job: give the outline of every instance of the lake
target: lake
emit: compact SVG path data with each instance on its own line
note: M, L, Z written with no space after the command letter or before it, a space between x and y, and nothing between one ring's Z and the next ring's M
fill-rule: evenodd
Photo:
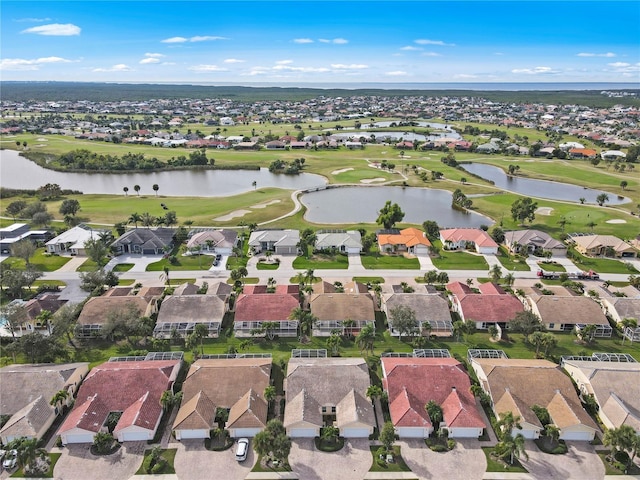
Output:
M584 198L587 204L597 204L596 197L602 193L606 193L610 199L605 204L617 205L629 202L630 198L620 198L615 194L609 192L582 187L575 185L557 182L533 179L516 176L509 176L501 168L490 165L478 163L460 165L467 171L483 178L494 182L496 187L505 190L528 196L553 200L569 201L579 203L579 198Z
M452 227L479 227L483 225L490 225L494 223L492 219L473 212L467 213L452 209L451 204L452 195L449 191L424 188L409 188L382 186L357 186L349 187L329 188L304 194L299 198L307 208L304 218L308 221L316 223L333 223L337 224L352 223L375 223L378 216L378 212L384 205L386 201L397 203L405 213L403 222L420 224L427 220L435 220L441 228Z
M240 194L254 189L252 182L257 182L257 188L272 187L292 190L305 189L326 185L326 179L320 175L305 173L295 175L273 174L266 167L259 170L177 170L143 173L82 173L62 172L46 169L23 157L13 150L1 150L0 155L0 186L18 189L36 189L48 183L54 183L65 189L79 190L86 194L122 194L125 186L129 188L129 194L135 195L133 187L138 184L141 188L140 193L146 195L155 194L151 187L156 183L159 187L159 194L165 196L189 196L218 197Z

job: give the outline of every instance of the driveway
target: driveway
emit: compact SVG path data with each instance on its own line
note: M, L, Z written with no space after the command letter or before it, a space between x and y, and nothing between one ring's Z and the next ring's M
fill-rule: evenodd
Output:
M293 439L291 452L289 456L289 462L293 470L301 480L362 480L372 465L372 457L369 447L370 443L368 439L355 439L347 440L344 447L340 451L330 453L318 451L315 447L313 439Z
M525 447L530 460L521 459L521 462L530 473L533 478L537 479L590 480L604 480L605 472L603 463L595 452L595 448L587 442L568 442L569 450L567 454L561 455L553 455L544 453L539 450L533 441L527 441Z
M90 444L75 444L61 449L62 454L54 469L54 479L59 480L84 480L88 478L95 480L127 479L133 476L142 463L145 450L151 447L145 442L127 442L115 453L108 456L95 456L90 454Z
M227 480L243 480L249 473L257 458L252 446L249 450L247 458L244 462L236 462L235 457L235 445L229 449L221 452L208 451L204 446L204 440L188 440L180 442L174 441L170 443L167 448L177 448L174 464L176 474L180 479L193 480L209 480L213 478L223 478Z
M105 270L109 271L113 269L116 264L129 263L135 265L127 272L145 272L148 265L162 260L162 255L149 256L145 255L128 255L124 255L116 256L109 261L105 267Z
M482 450L483 442L473 439L456 439L456 447L451 452L437 453L430 450L422 439L407 439L397 442L401 447L401 454L406 463L419 479L438 480L442 479L453 480L457 479L464 480L482 479L486 469L486 459ZM547 477L534 477L538 479Z

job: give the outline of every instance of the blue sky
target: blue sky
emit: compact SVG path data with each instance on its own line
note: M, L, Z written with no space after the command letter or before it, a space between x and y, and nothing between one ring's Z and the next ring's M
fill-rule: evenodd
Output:
M640 2L636 1L497 1L304 1L98 1L1 1L0 76L2 80L229 83L236 84L270 83L469 82L640 82Z

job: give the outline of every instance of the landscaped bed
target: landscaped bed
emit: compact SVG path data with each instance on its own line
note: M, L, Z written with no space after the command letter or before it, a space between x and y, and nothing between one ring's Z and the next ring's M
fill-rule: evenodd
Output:
M374 472L411 472L411 469L406 464L401 455L401 446L393 446L391 450L391 454L393 458L393 462L386 462L387 454L384 455L383 459L380 458L381 453L378 452L385 448L378 446L370 446L370 450L372 454L373 460L372 465L369 471Z
M35 478L53 478L53 472L56 464L62 454L60 453L48 453L49 461L49 467L47 471L40 474L30 473L26 474L21 468L17 469L11 476L13 478L22 478L26 477Z
M136 473L136 475L158 474L175 474L174 461L177 449L173 448L174 449L162 449L158 450L152 449L145 450L144 457L142 464Z
M529 473L520 463L516 458L513 465L509 465L508 463L500 461L492 455L494 448L492 447L481 447L485 455L487 463L487 467L486 472L493 472L516 473Z

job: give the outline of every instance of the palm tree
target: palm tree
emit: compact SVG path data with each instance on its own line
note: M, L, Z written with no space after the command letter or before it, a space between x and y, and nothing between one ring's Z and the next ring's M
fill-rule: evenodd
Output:
M594 231L594 227L598 225L593 221L591 221L587 223L586 226L590 228L592 233Z
M321 439L329 443L335 443L339 435L339 429L333 425L329 425L322 428L321 435Z
M509 458L509 464L513 465L515 458L519 458L523 455L525 459L529 459L525 449L525 439L522 434L518 434L514 437L506 433L501 442L496 445L495 450L500 457L504 459Z
M152 215L148 212L146 212L141 215L141 220L142 224L148 228L156 223L156 217Z
M425 405L425 409L433 426L434 431L438 431L440 427L440 424L443 420L443 411L441 407L438 403L433 400L431 400Z
M252 184L252 186L254 187L254 191L257 187L257 181L253 181Z
M70 395L68 391L66 389L62 389L58 391L54 394L54 395L50 401L50 405L54 407L55 408L57 408L58 404L62 404L63 403L68 399Z
M520 421L521 421L521 417L516 415L509 411L502 414L500 420L498 421L498 425L503 433L502 436L511 435L513 428L522 429Z
M32 438L20 437L8 443L6 447L10 450L13 449L17 450L17 463L19 467L28 470L35 464L38 459L43 459L47 457L47 451L43 448L38 447L39 440L36 438Z
M123 190L125 194L125 196L128 196L128 193L129 189L126 185L123 189Z
M340 348L341 340L339 334L335 334L333 333L327 338L326 342L326 346L328 350L330 350L332 356L334 356L338 355Z
M310 311L305 310L300 307L296 307L289 315L289 319L298 321L298 325L300 334L299 339L301 340L303 335L309 335L317 319Z
M638 324L637 320L633 318L624 318L620 323L623 332L622 339L622 343L623 345L626 338L625 333L625 332L627 328L631 328L633 330L637 328Z
M272 385L268 385L264 390L263 394L265 399L270 406L274 399L275 400L277 394L275 386Z
M138 226L138 223L141 222L142 219L140 215L136 212L134 213L132 213L129 218L128 221L129 224L135 224L135 228L139 227Z
M157 198L158 195L159 185L157 184L153 184L152 188L154 191Z
M208 336L209 333L208 328L205 324L201 323L200 323L195 326L194 331L195 334L198 338L200 343L201 353L202 354L204 354L203 347L203 339Z
M134 189L136 192L139 197L140 187L139 185L134 185Z
M355 321L351 319L347 319L342 321L343 332L347 335L347 337L351 338L353 334L353 329L355 326Z
M374 352L375 332L374 327L370 324L366 324L360 331L360 332L356 338L356 343L360 349L361 354L363 350L370 350L372 356Z
M170 280L169 276L170 270L168 265L165 265L163 268L164 275L165 279L165 284L168 285L170 284Z

